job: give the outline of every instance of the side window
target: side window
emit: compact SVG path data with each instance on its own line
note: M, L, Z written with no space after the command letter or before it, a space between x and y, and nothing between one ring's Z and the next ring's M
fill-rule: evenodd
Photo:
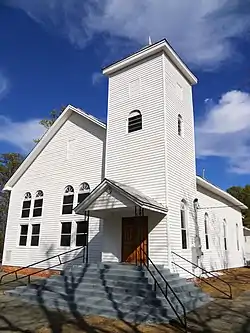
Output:
M187 205L185 200L182 200L181 203L180 211L181 219L181 235L182 245L182 249L186 249L188 248L187 239Z
M32 227L31 243L31 246L39 246L40 230L40 224L33 224Z
M78 204L85 200L85 199L90 193L90 187L88 183L85 182L81 184L79 188L78 197Z
M143 129L142 128L142 116L140 111L139 110L135 110L131 112L130 113L128 119L128 133L129 133Z
M71 236L72 222L62 222L61 225L61 239L60 246L70 246L71 244Z
M20 227L20 231L19 246L26 246L27 244L28 228L28 224L24 225L21 225Z
M227 228L226 230L227 226L225 218L223 221L223 234L224 246L224 250L227 250Z
M204 223L205 237L206 249L209 249L209 238L208 231L209 217L207 213L205 213L204 219Z
M237 223L236 225L236 236L237 248L238 252L240 250L239 243L239 228Z
M77 223L76 240L76 246L86 246L88 241L88 222L86 221L78 221L80 222L75 222Z
M182 137L184 136L183 119L181 115L179 113L178 118L178 135Z
M31 206L31 201L32 197L30 192L26 192L24 196L23 204L22 209L21 217L24 218L29 218Z
M71 186L69 185L65 188L63 200L62 214L72 214L73 209L74 197L74 188Z
M34 206L33 213L33 217L38 217L42 216L43 199L43 191L39 190L39 192L38 190L35 196Z

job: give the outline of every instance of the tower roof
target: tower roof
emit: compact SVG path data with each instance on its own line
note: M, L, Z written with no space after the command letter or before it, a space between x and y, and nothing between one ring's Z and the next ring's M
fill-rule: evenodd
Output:
M192 85L196 84L198 80L195 76L185 64L174 50L167 41L168 40L164 39L151 45L146 46L135 53L129 56L114 63L103 69L103 74L109 76L120 70L124 69L126 67L136 63L149 57L160 52L164 52L166 55L178 69L182 74L188 81Z

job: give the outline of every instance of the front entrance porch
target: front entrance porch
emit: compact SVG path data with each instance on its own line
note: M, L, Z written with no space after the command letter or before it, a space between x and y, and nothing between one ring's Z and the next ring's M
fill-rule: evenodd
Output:
M151 256L155 263L163 265L168 265L167 232L167 225L166 220L167 208L157 202L153 199L145 195L131 187L105 179L84 201L75 208L76 214L82 214L87 211L90 216L101 219L101 234L102 240L101 244L102 262L113 262L134 264L138 265L147 262L147 258Z

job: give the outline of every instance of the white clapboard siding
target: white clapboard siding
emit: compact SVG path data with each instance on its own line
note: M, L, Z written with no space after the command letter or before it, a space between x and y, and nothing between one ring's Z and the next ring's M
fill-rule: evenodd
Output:
M175 66L164 57L165 104L166 110L166 135L167 183L167 205L169 210L167 218L169 238L169 245L172 250L190 260L192 259L191 250L194 240L194 226L193 201L196 197L196 177L195 160L194 137L194 122L193 115L192 88L186 80L175 67ZM180 208L182 198L187 201L189 214L188 219L188 249L182 250L181 233ZM178 114L182 115L184 133L183 137L178 136ZM181 265L185 268L190 269L190 265L186 262L182 260ZM180 263L177 258L171 256L171 261L175 260ZM181 274L184 274L184 271L177 271Z
M202 250L204 254L202 261L202 263L207 270L217 270L226 268L239 267L243 265L244 259L244 240L242 224L242 216L241 211L237 208L229 207L231 204L205 189L198 186L198 190L197 194L199 201L200 208L198 216L199 220L199 230L202 243ZM206 249L205 238L205 231L204 218L206 212L208 216L209 249ZM223 223L224 219L226 223L227 252L225 251L223 233ZM239 252L237 249L236 224L238 224L239 230Z
M131 201L122 196L118 193L113 190L111 195L110 193L105 192L98 197L88 208L88 210L96 210L111 209L129 207L134 205Z
M35 262L65 251L75 247L74 242L70 248L60 247L61 222L66 221L73 221L72 230L72 242L74 239L74 235L76 231L76 220L80 220L83 218L78 215L62 215L62 204L64 189L67 185L72 185L75 191L74 206L77 206L77 194L79 186L83 182L89 183L91 189L95 188L100 182L103 176L103 147L105 139L105 130L75 113L74 112L15 185L12 191L11 196L3 260L3 265L25 266ZM42 190L44 193L43 213L41 218L37 218L21 219L21 212L23 197L25 192L31 192L33 199L37 190ZM89 228L89 239L90 243L89 254L91 260L100 260L101 244L100 224L99 219L91 218ZM39 247L30 247L31 229L31 224L41 223L40 240ZM29 223L28 245L25 247L18 246L19 242L20 223ZM68 141L74 139L73 146L71 141L71 151L67 153Z
M106 177L131 186L156 200L160 203L166 205L166 180L165 157L165 139L163 73L163 59L162 54L158 54L116 73L109 78L109 90L108 113L106 164ZM167 240L166 221L161 215L161 221L153 222L154 228L149 235L149 250L150 256L154 258L156 262L166 262L167 252ZM142 130L130 133L127 133L127 120L130 112L139 109L142 115Z

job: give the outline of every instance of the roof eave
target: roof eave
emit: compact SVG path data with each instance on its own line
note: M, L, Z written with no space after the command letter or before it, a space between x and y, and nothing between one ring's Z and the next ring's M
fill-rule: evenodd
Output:
M138 52L103 69L103 74L108 76L136 62L140 61L161 51L164 51L167 55L186 78L190 83L191 85L195 85L198 81L194 74L192 73L169 44L165 39L153 45L141 50Z
M196 178L197 184L215 194L223 198L229 202L230 202L238 208L242 210L248 209L248 207L244 204L232 196L228 193L210 183L198 176Z

